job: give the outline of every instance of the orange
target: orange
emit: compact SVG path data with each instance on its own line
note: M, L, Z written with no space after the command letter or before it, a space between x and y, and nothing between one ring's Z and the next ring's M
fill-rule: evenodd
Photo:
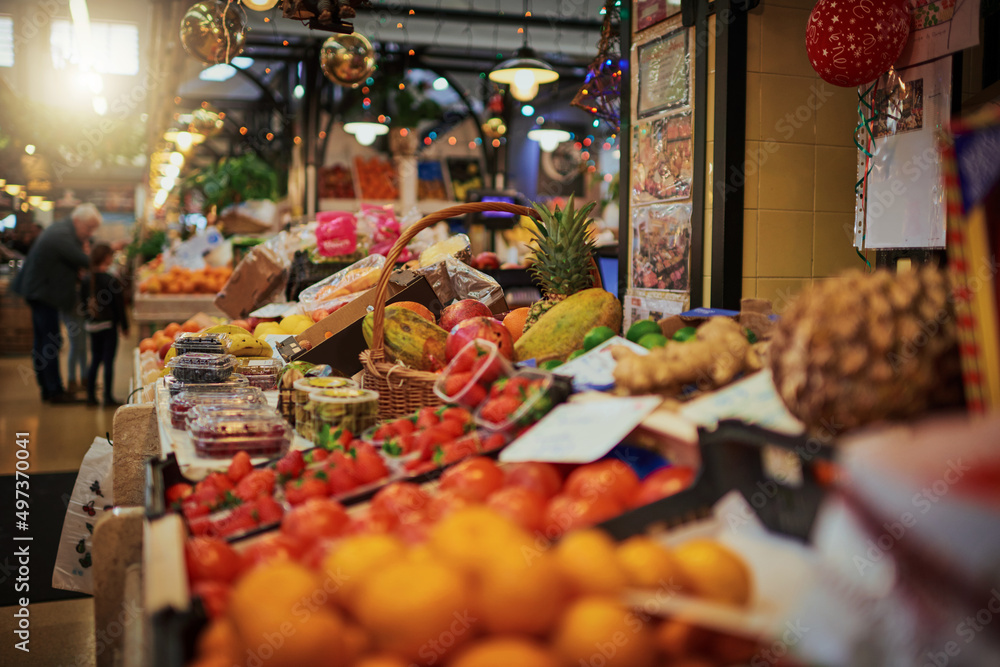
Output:
M678 659L703 653L707 647L712 633L689 623L673 619L666 619L654 629L654 642L663 654L672 659Z
M192 333L200 331L202 327L196 322L192 320L188 320L181 325L181 331L186 332Z
M405 658L426 663L430 655L439 660L472 633L476 619L470 612L466 590L468 583L454 568L436 562L417 562L408 560L390 564L368 575L359 588L355 605L357 618L372 635L377 647Z
M160 348L156 345L156 341L152 337L142 339L139 344L139 348L140 352L144 352L151 351L156 352Z
M352 664L369 650L371 639L367 632L361 627L355 623L348 622L343 631L343 655L342 662L345 664Z
M669 549L652 539L644 536L633 536L617 547L617 559L626 576L630 586L648 589L657 589L668 595L681 590L682 585L680 581L679 572L672 553Z
M552 644L566 665L587 665L600 664L609 667L651 667L656 656L656 649L650 628L625 606L614 598L597 596L588 596L579 599L570 606L561 620Z
M686 589L695 595L716 601L739 605L747 605L751 596L751 574L744 561L731 551L714 541L706 539L695 539L678 546L674 551L675 560Z
M475 591L474 607L491 633L520 633L532 635L542 635L548 632L556 623L567 602L569 590L558 569L553 555L549 552L530 552L526 554L517 549L508 548L492 553L488 559L488 566L481 572L478 586Z
M607 534L597 529L585 529L571 532L560 541L555 550L555 555L559 568L574 590L583 594L597 594L616 595L623 591L628 582L626 574L617 558L615 544Z
M171 322L165 327L164 332L167 336L175 337L182 329L181 325L175 322Z
M221 656L232 662L237 660L239 653L239 640L233 623L227 618L219 618L211 621L198 638L197 645L197 653L201 658Z
M460 568L467 573L478 573L487 566L487 555L504 548L520 549L524 547L531 549L533 545L531 536L513 521L488 508L481 506L472 506L459 509L432 526L429 536L428 546L447 564Z
M397 656L386 654L378 654L365 657L354 663L353 667L410 667L410 663Z
M520 338L523 333L524 326L530 310L529 306L511 310L503 319L503 325L507 328L515 342Z
M404 544L395 536L380 534L367 534L347 538L323 560L322 569L331 582L332 598L347 609L352 609L359 587L370 575L385 566L402 559L406 551Z
M479 640L468 647L450 663L448 667L559 667L559 661L551 650L534 641L524 638L499 636Z

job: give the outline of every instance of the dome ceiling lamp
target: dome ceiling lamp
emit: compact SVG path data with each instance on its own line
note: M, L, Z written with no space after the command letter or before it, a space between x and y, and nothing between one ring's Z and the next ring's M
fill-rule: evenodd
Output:
M541 85L554 82L559 79L559 74L546 62L540 59L534 51L528 45L527 24L522 28L523 38L523 45L518 51L514 58L502 62L490 72L489 79L497 83L509 85L512 96L520 102L527 102L535 98ZM530 15L525 0L524 7L525 19Z
M570 140L573 136L570 132L563 130L551 128L537 128L530 130L527 134L528 138L539 143L541 150L545 152L553 152L562 143Z
M389 131L388 126L381 123L369 121L346 122L343 127L344 131L353 135L361 146L369 146L374 143L375 139L379 136L386 135Z

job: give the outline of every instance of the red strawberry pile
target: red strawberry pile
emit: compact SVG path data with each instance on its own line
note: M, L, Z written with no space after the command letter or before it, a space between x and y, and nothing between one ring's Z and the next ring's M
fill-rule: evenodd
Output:
M442 379L442 390L448 402L473 409L480 405L486 398L491 385L499 378L509 374L502 357L495 346L476 339L462 349L451 362Z
M553 406L553 402L547 394L548 379L544 378L532 378L520 375L507 378L502 378L496 381L489 390L489 398L481 407L478 414L480 419L499 428L505 428L511 426L524 427L532 425L547 414ZM531 406L522 414L517 414L525 404Z
M390 456L412 456L405 465L406 469L413 474L419 474L482 452L491 451L504 445L506 441L502 435L496 434L482 437L476 431L472 414L462 407L448 407L436 408L426 407L413 414L382 425L374 432L374 439L382 442L383 451Z

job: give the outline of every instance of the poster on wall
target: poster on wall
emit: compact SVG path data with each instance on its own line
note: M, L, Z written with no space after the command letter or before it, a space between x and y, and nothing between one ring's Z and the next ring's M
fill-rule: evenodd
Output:
M634 11L635 21L634 32L645 30L680 12L681 10L681 4L679 0L637 0Z
M668 293L655 296L630 293L626 297L625 301L623 330L627 331L629 327L636 322L645 319L651 319L658 321L672 315L676 315L689 310L688 295Z
M692 204L677 204L671 205L656 204L647 206L635 207L632 212L632 254L630 287L634 289L685 292L691 288L689 278Z
M863 168L872 167L865 186L864 218L864 246L870 249L918 248L940 248L945 246L946 214L940 161L938 157L937 130L949 123L951 103L951 56L924 65L890 72L879 80L873 104L878 115L873 126L874 141L870 150L875 155Z
M909 0L911 19L911 34L901 56L896 63L896 67L909 67L972 47L979 44L980 0Z
M631 184L634 203L682 200L690 198L693 171L692 116L689 110L683 113L638 123L633 131L633 141L632 154L635 158L632 164Z
M647 118L665 111L688 105L690 100L690 75L689 28L679 28L637 46L637 118Z

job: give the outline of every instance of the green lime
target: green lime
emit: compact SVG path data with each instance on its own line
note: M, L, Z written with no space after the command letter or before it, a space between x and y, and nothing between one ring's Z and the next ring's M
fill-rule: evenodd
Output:
M608 340L616 335L614 330L606 326L599 326L591 329L585 336L583 342L583 349L588 351L596 347L602 343Z
M637 343L644 335L652 333L662 333L658 323L650 319L635 322L629 329L625 337L633 343Z
M567 361L571 361L586 353L586 350L582 349L578 349L573 352L568 356Z
M745 328L746 335L749 343L753 344L758 342L758 338L754 332L748 328Z
M696 327L685 327L680 329L673 334L672 339L679 342L685 342L694 338L696 334Z
M554 359L543 362L539 367L540 369L548 371L552 370L562 365L564 362L558 359Z
M648 349L652 350L652 349L665 346L669 340L661 333L650 333L641 337L638 342L639 345Z

